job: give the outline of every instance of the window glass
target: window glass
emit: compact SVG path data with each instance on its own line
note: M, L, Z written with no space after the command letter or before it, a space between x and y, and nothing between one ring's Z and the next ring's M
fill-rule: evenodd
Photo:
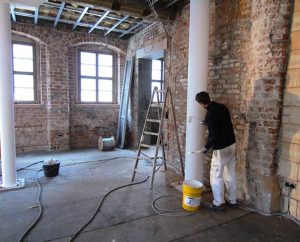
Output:
M100 78L101 77L112 77L112 67L103 66L99 66L99 70L98 70Z
M30 88L21 88L15 87L14 90L14 97L15 101L33 101L34 99L34 89Z
M80 88L80 101L85 102L113 102L113 55L108 54L104 54L96 52L90 52L80 51L80 68L79 72Z
M94 65L81 64L81 76L96 76L96 66Z
M159 60L152 60L152 70L156 70L161 71L161 61Z
M161 80L161 71L153 70L152 71L152 80Z
M18 74L14 74L14 87L21 87L30 88L34 89L34 79L33 75L26 75Z
M14 57L13 62L14 71L25 72L33 72L33 60L25 59L21 59L15 58Z
M98 86L99 86L99 90L108 91L112 91L112 80L106 80L100 79L98 83L99 83Z
M163 84L163 68L162 70L163 61L161 60L152 60L152 72L151 89L151 94L153 93L154 87L157 87L159 91L160 89L161 91ZM162 102L162 95L163 94L159 93L159 100L157 100L157 95L154 95L153 100L155 102Z
M13 57L15 58L32 59L33 59L33 46L29 45L21 44L13 44Z
M14 97L15 101L20 102L24 101L25 102L34 102L36 97L35 96L36 90L35 81L34 66L36 65L34 55L34 46L26 43L22 44L23 43L13 43L13 71L14 93Z
M81 64L97 65L96 64L96 54L94 53L85 52L81 52L80 55L80 60Z
M112 55L100 54L98 56L98 65L103 66L112 66L113 64L113 60Z
M99 91L98 94L100 103L101 102L111 102L113 101L112 96L112 92L110 91Z
M96 93L95 91L91 91L81 90L81 101L86 102L96 102Z
M81 78L81 90L97 91L96 90L96 80L94 79Z

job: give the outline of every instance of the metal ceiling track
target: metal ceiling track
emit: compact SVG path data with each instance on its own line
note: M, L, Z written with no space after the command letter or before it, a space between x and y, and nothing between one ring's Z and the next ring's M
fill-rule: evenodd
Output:
M105 36L112 32L119 33L119 38L129 34L134 34L138 27L144 27L148 25L144 20L134 21L129 15L117 17L115 16L110 16L111 10L108 10L102 14L94 10L92 10L88 5L81 9L66 4L63 0L61 3L48 2L44 3L39 7L35 9L35 11L31 13L19 10L14 7L11 7L11 11L12 21L16 22L16 16L19 16L33 18L35 26L37 25L39 20L46 20L54 22L53 29L57 27L59 23L61 23L73 25L72 29L73 31L78 27L84 27L89 28L88 33L92 33L93 29L105 31ZM56 16L46 16L40 11L41 7L54 8L58 10ZM80 14L76 21L70 20L65 19L61 17L64 11ZM99 17L99 20L94 24L87 23L81 22L85 15L90 16ZM111 27L101 26L100 24L104 19L108 19L116 21ZM116 28L125 21L131 26L127 29L123 30Z

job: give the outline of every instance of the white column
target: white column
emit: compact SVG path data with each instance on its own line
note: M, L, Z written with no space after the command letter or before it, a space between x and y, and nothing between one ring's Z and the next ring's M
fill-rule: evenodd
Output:
M203 154L189 154L190 151L195 151L200 149L205 145L204 128L199 122L205 118L205 112L195 100L195 96L198 92L207 90L208 66L208 56L209 34L210 8L210 0L190 0L190 14L189 37L189 48L188 71L187 109L186 132L186 144L185 175L185 180L194 179L203 182Z
M15 161L16 157L15 140L14 115L14 102L13 93L12 70L12 62L11 33L10 10L10 5L8 1L0 1L0 48L1 46L0 55L0 129L1 149L2 171L2 187L5 188L14 187L17 185L16 176L16 170Z

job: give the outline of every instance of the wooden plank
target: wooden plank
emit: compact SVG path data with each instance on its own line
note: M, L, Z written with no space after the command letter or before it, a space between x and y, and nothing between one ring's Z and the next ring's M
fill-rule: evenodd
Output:
M291 51L290 54L289 58L288 69L299 69L300 67L300 50L293 50L295 51Z
M295 106L299 107L300 105L300 88L286 88L284 92L284 98L283 105L286 106Z
M295 12L300 12L300 0L295 0L294 11Z
M278 166L278 175L279 175L283 177L287 178L294 181L297 181L298 177L298 172L299 164L296 163L291 161L281 160L280 159Z
M291 88L300 87L300 69L290 69L292 70L288 70L287 72L286 81L286 85L285 83L286 88Z
M300 31L295 31L291 33L291 50L295 50L300 49Z
M300 145L286 142L282 142L281 148L281 152L280 159L285 159L283 160L289 161L296 162L294 163L300 164Z
M282 127L282 141L285 142L297 144L300 144L300 127L295 125L291 125L283 124Z

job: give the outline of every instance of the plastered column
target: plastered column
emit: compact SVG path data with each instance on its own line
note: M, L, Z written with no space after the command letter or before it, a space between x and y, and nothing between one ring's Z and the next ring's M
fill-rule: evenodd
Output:
M0 1L0 44L1 48L0 55L0 128L1 150L2 172L2 187L7 188L16 186L17 183L16 178L16 172L15 161L16 157L15 140L14 115L14 101L13 92L12 69L11 27L10 16L10 5L8 1Z
M204 145L204 128L199 122L205 118L205 110L202 110L198 103L195 100L195 96L198 92L207 90L208 62L209 29L210 13L210 0L190 0L190 14L189 37L189 47L188 70L187 110L186 131L186 144L185 175L185 180L194 179L199 181L203 181L203 154L190 154L189 152L201 149Z

